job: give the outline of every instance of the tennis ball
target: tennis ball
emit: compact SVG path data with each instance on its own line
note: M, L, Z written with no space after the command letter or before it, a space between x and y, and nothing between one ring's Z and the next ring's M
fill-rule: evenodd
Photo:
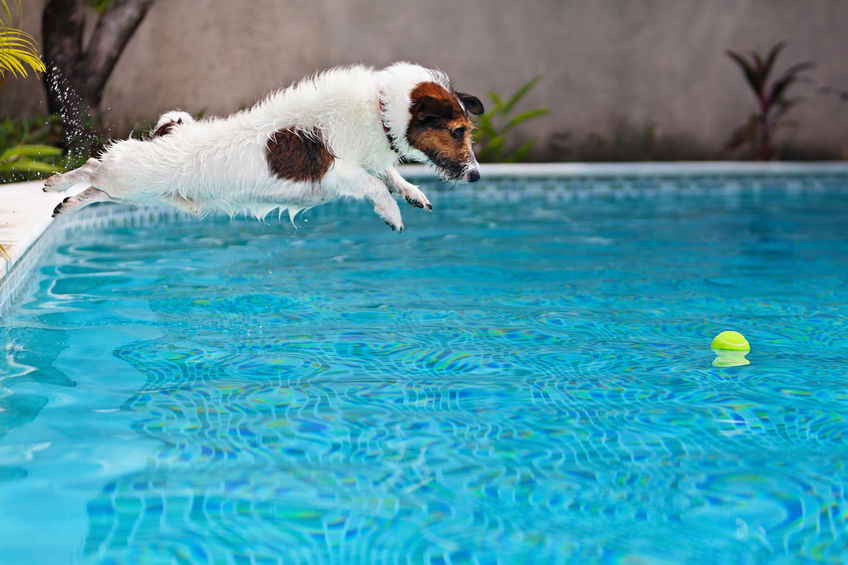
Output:
M738 332L734 331L724 331L715 337L710 348L725 351L750 351L750 345L744 336Z

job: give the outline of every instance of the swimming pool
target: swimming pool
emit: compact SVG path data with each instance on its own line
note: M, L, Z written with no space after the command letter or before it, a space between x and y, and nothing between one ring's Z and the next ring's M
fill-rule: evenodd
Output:
M756 181L735 179L581 179L490 182L464 190L426 188L435 212L404 209L405 233L390 233L364 203L342 202L308 211L296 224L219 219L196 220L101 207L88 216L116 210L101 229L54 226L55 249L44 251L30 281L0 324L6 348L0 367L0 550L4 563L684 563L842 562L848 552L848 178ZM725 328L743 332L752 345L748 366L713 367L710 340Z

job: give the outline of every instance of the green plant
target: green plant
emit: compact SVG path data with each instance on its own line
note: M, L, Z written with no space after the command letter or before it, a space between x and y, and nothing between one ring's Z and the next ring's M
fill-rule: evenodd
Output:
M494 104L493 108L479 117L478 127L475 134L475 141L478 146L477 154L479 161L515 162L525 160L536 142L536 138L531 138L509 153L507 153L508 134L518 125L528 120L544 115L549 112L549 108L539 108L522 112L512 116L516 106L533 87L541 80L542 76L538 75L518 89L509 99L505 100L491 90L488 94Z
M46 145L22 144L7 149L0 154L0 178L13 175L19 172L22 176L47 175L63 170L63 168L55 164L48 162L48 160L54 160L61 157L62 151L57 147Z
M777 152L773 144L773 134L780 128L795 125L792 121L786 119L787 112L799 102L801 98L788 98L787 91L792 84L803 79L802 73L814 67L814 63L806 62L793 65L783 72L778 78L771 80L771 76L777 56L785 46L785 42L780 42L773 46L765 58L752 51L747 56L735 51L729 50L725 53L740 67L757 101L757 109L742 126L734 131L725 145L724 152L736 150L745 145L749 145L755 158L759 160L769 160L777 158Z
M45 66L39 57L36 43L32 36L20 29L21 25L14 26L15 13L21 15L21 5L20 0L16 0L12 4L15 8L14 13L7 0L0 0L0 85L8 72L15 76L27 77L27 67L36 72L45 72Z
M61 156L61 150L56 146L61 139L61 119L57 114L32 119L22 118L8 118L0 119L0 182L15 182L43 178L51 173L81 164L79 159L75 160Z

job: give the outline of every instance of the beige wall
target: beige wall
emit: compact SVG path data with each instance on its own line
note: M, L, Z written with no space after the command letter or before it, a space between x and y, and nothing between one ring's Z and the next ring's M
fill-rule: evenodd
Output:
M403 58L446 70L459 88L484 97L489 89L505 95L539 72L545 77L526 102L527 107L549 106L552 113L520 131L519 136L540 136L536 158L572 158L615 153L616 142L621 157L643 157L649 127L654 130L654 157L710 157L734 128L754 107L740 72L723 53L726 48L765 50L781 38L790 42L777 66L808 60L817 62L813 82L848 90L848 66L844 59L848 46L848 1L832 0L157 0L126 50L106 89L103 106L109 110L106 120L121 132L131 120L153 120L160 112L174 108L217 115L229 113L307 74L334 64L360 62L378 66ZM807 97L794 115L799 127L783 137L795 146L788 155L842 156L848 147L848 102L819 94L807 83L794 91ZM39 114L45 108L38 80L8 81L0 95L0 114ZM25 0L26 27L38 37L43 0Z

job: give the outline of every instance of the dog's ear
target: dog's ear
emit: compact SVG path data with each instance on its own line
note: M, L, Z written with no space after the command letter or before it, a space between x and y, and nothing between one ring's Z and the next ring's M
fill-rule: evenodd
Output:
M453 118L453 108L450 102L444 99L428 96L423 96L414 103L411 110L414 116L418 122L423 123L432 122L436 120L449 120Z
M457 95L462 102L470 113L476 115L480 115L484 113L484 108L482 102L476 97L472 95L460 92L456 92Z

